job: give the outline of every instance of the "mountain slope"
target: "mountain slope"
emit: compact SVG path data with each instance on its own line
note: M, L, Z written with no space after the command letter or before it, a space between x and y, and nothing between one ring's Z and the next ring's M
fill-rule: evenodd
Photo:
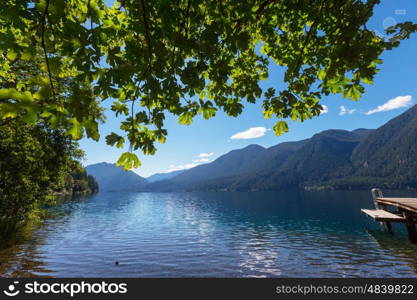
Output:
M171 181L176 184L182 185L186 185L222 177L245 173L249 172L253 167L255 162L265 153L266 149L258 145L250 145L242 149L230 151L230 152L216 159L214 162L198 166L188 170L181 174L172 178Z
M266 150L260 158L256 162L252 167L252 171L261 171L259 170L269 171L272 169L276 170L277 168L282 166L287 159L294 153L302 147L308 142L308 139L292 142L284 142L268 148Z
M232 151L218 158L214 162L196 167L176 176L169 180L160 181L154 184L148 185L149 190L158 191L197 190L267 190L304 189L368 189L374 187L392 189L417 188L417 105L377 129L373 130L360 128L352 131L340 130L328 130L321 132L306 140L295 142L282 143L267 149L256 145L251 145L245 148Z
M318 184L339 178L343 178L352 174L354 170L351 160L352 152L359 143L373 131L366 129L359 129L351 132L343 130L329 130L321 132L308 139L295 142L285 142L266 149L256 145L251 145L245 148L232 151L220 157L211 163L196 167L174 177L170 180L166 180L150 186L150 190L161 190L165 191L176 190L271 190L297 188Z
M416 105L379 128L367 136L354 150L352 154L352 161L355 168L354 177L368 177L367 181L374 180L376 184L382 185L386 187L396 188L417 187L417 105Z
M351 174L353 169L351 164L350 157L353 150L365 135L343 130L326 130L315 135L310 139L299 142L299 147L295 149L292 153L288 153L287 158L281 165L270 162L270 168L259 169L259 171L235 181L231 189L243 190L247 189L258 190L273 190L297 188L307 186L314 183L326 181L330 179L342 177Z
M145 179L135 173L131 171L126 171L122 168L118 167L114 164L106 163L101 163L90 165L86 167L87 172L95 177L98 183L100 191L140 191L144 188L147 183Z
M174 171L166 173L157 173L152 175L148 177L146 177L146 180L150 183L159 181L168 180L186 171L187 170L176 170L178 171Z
M284 142L266 149L258 159L251 164L253 165L249 168L249 172L226 177L221 177L196 185L197 189L212 190L247 190L270 189L267 187L272 185L267 180L272 180L271 175L282 167L288 159L290 157L307 143L308 139L294 142Z
M302 182L315 180L317 178L324 180L328 179L333 176L343 176L350 173L352 169L350 158L352 151L360 142L362 136L353 132L342 130L326 130L315 135L287 161L279 173L292 173L299 178Z

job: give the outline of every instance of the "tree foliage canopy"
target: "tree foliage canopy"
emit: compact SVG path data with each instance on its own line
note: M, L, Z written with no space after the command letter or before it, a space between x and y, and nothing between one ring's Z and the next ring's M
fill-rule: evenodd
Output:
M408 21L388 29L389 39L382 39L365 26L378 1L276 0L222 1L180 0L176 1L156 0L120 0L109 6L102 0L3 0L0 9L0 119L13 118L23 113L25 122L34 124L42 118L54 128L64 128L73 139L81 139L84 135L95 140L100 138L98 127L101 113L94 108L97 99L113 101L111 108L115 115L123 117L118 134L114 132L105 137L108 144L120 148L129 143L131 152L124 153L118 163L128 168L140 166L140 161L132 151L140 149L144 154L152 154L156 152L155 142L165 142L167 133L164 123L166 114L176 115L180 124L190 124L197 114L209 120L220 109L230 116L239 116L246 103L261 101L265 118L275 117L278 121L274 127L276 135L287 131L286 118L303 121L320 114L320 98L333 92L357 101L364 92L364 84L371 84L381 62L380 57L383 52L398 46L400 40L408 38L417 27ZM259 83L269 77L268 67L271 63L285 68L285 89L277 90L273 86L262 90ZM38 74L22 72L16 66L32 61Z
M63 130L53 130L44 124L32 125L25 124L21 117L0 121L0 233L0 241L11 233L15 233L18 227L22 225L27 221L30 214L44 205L54 203L57 193L83 193L96 192L98 188L94 178L89 178L79 160L83 157L83 151L78 148L78 144L69 137L64 135Z

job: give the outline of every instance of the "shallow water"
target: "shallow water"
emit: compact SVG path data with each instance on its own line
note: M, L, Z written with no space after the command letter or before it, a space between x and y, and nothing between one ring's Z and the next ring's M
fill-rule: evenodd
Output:
M394 226L396 234L393 236L380 230L379 225L361 214L359 209L373 207L369 192L328 191L324 192L207 192L201 193L101 193L82 199L67 202L50 210L50 216L42 227L35 231L29 240L10 248L0 251L0 276L106 277L417 277L417 246L409 243L403 225ZM406 192L394 192L396 196L413 195Z

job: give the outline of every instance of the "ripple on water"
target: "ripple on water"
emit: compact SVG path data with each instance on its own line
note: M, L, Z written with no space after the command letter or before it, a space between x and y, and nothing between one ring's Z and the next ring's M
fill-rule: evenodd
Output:
M372 206L368 193L356 192L256 192L255 193L100 193L79 202L70 202L53 209L51 217L34 233L30 240L10 248L0 251L0 276L11 276L162 277L417 277L417 246L408 243L401 228L395 237L382 232L371 222L360 214L360 208Z

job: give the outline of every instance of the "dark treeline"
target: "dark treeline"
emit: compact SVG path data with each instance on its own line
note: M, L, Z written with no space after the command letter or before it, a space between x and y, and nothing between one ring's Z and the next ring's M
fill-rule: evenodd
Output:
M39 218L43 211L43 207L54 204L58 195L81 194L93 193L98 191L98 184L92 176L88 176L80 162L84 154L78 147L78 143L73 141L60 130L53 130L44 124L30 125L24 124L20 118L0 120L0 239L8 238L29 222Z

